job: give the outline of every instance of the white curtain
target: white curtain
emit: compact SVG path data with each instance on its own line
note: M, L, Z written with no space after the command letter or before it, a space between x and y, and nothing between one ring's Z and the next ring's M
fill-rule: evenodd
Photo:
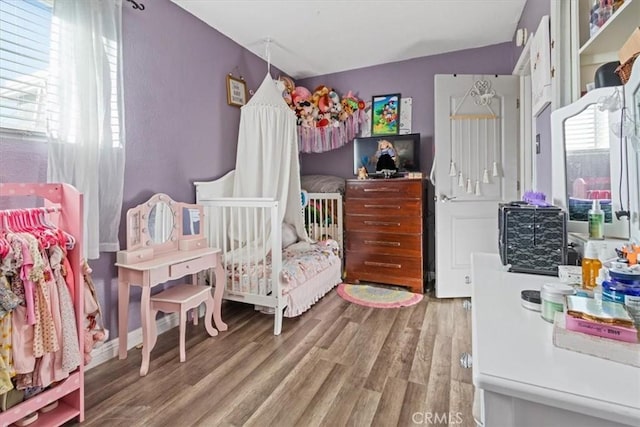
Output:
M122 0L55 0L53 9L50 77L47 85L49 112L48 128L49 138L48 181L70 183L84 194L84 244L86 258L97 259L100 251L116 251L120 249L118 237L123 191L125 152L124 117L122 91L122 39L121 22Z
M271 197L279 201L280 222L286 222L294 226L298 237L304 240L308 239L305 228L301 205L300 171L298 153L296 116L286 103L271 76L267 74L263 82L249 102L241 108L241 113L233 191L233 197ZM270 229L264 234L269 235Z

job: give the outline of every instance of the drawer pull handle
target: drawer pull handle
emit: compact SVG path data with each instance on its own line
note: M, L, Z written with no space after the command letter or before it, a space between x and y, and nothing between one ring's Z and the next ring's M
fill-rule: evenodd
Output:
M364 224L368 225L387 226L400 226L400 223L395 222L375 221L370 221L366 220L365 219Z
M396 192L396 189L390 188L380 187L382 188L366 188L365 187L364 192Z
M383 205L369 204L365 204L364 207L367 208L375 208L394 209L398 210L401 209L401 206L395 205Z
M366 240L365 239L364 244L369 245L373 245L392 246L398 247L401 245L400 242L377 241L372 240Z
M387 263L377 262L365 261L364 264L368 266L385 267L400 269L402 265L398 264Z

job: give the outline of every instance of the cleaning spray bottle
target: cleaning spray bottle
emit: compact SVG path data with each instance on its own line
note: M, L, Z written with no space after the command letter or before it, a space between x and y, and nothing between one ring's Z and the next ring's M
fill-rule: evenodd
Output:
M593 239L600 240L604 239L604 213L601 208L599 199L594 199L592 204L592 208L588 212L588 219L589 239Z

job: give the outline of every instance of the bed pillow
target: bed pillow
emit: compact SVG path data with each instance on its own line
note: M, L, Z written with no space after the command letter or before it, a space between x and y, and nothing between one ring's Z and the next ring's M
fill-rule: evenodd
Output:
M297 235L294 227L287 223L283 223L282 226L282 237L281 235L282 247L284 249L292 244L297 242Z
M301 188L311 193L344 193L345 185L345 178L327 175L303 175L301 178Z

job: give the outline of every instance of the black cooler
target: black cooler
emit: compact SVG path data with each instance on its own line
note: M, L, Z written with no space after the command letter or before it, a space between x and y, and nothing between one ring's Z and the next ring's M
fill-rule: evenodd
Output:
M499 204L499 251L503 265L510 265L510 271L535 274L552 275L558 276L558 265L567 264L567 213L555 206L543 207L522 202L512 202Z

